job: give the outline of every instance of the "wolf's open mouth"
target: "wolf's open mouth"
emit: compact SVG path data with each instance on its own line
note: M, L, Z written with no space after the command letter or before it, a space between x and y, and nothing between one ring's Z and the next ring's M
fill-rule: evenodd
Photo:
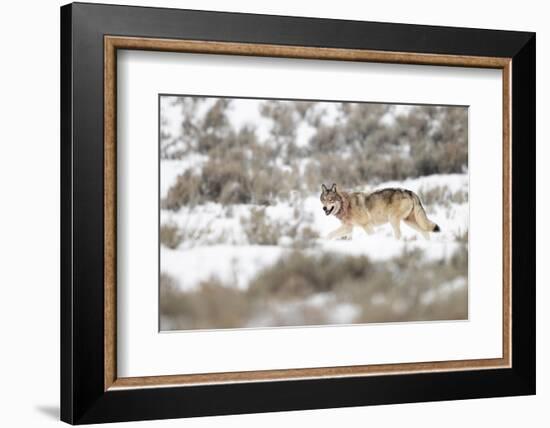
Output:
M334 205L330 210L325 210L325 213L327 216L331 214L334 209Z

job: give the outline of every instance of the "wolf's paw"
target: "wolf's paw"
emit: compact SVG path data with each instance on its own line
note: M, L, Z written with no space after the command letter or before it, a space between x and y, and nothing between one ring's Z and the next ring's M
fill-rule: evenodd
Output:
M339 240L348 241L350 241L352 239L351 235L345 235L347 236L343 236L339 238Z

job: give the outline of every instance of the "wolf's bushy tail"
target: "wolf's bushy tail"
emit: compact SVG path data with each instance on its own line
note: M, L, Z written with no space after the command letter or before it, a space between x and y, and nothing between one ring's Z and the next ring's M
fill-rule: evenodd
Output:
M424 230L428 232L440 232L440 227L435 223L430 220L427 216L419 197L415 193L414 198L414 205L413 210L415 219L418 225Z

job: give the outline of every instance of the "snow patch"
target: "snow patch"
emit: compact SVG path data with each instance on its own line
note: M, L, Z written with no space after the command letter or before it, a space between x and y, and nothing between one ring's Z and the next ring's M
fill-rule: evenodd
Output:
M161 246L162 272L170 275L177 279L179 288L184 291L196 290L202 281L218 280L223 283L239 289L247 289L251 279L256 275L257 271L272 265L280 258L285 249L275 246L245 246L214 245L202 247L196 247L184 250L172 250Z

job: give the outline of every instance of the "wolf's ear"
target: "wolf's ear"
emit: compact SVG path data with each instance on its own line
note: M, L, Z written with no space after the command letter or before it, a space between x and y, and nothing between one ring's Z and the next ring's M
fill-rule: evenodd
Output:
M328 192L328 188L323 184L322 185L322 191L323 193L327 193Z
M336 185L334 182L331 188L331 190L332 192L336 192L337 190Z

